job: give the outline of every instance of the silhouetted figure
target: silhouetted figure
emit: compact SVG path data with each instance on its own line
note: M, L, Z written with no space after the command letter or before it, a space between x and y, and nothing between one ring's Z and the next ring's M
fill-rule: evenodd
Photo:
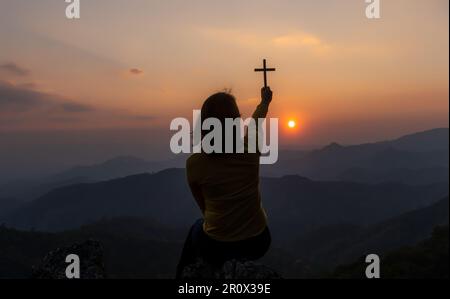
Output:
M244 154L240 153L223 154L215 153L209 154L203 153L193 154L187 161L186 169L188 182L192 193L203 215L203 219L198 220L191 228L185 243L177 269L177 278L180 278L184 267L195 262L199 257L213 265L219 267L226 261L231 259L246 260L255 260L261 258L268 250L271 242L271 238L267 223L267 217L261 202L261 197L259 187L259 177L260 153L250 153L246 150ZM225 118L237 119L241 117L235 98L227 93L217 93L208 98L203 105L201 112L201 119L215 118L219 119L225 128ZM268 86L261 90L261 101L252 117L257 119L266 117L269 105L272 99L272 92ZM202 131L202 137L209 132ZM244 144L247 149L247 140Z

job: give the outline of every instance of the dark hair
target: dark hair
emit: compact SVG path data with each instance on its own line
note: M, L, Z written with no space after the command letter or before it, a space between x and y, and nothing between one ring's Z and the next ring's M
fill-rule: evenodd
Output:
M201 117L203 121L209 118L215 118L220 120L224 124L226 118L230 118L235 119L241 116L234 96L228 93L222 92L213 95L208 98L204 103L201 110Z
M235 97L229 93L225 92L220 92L210 96L208 99L206 99L201 109L201 118L202 122L209 118L216 118L221 122L223 131L223 136L225 139L225 119L233 119L240 118L241 116L239 109L237 105ZM201 133L202 138L210 132L209 130L203 130L202 128ZM223 147L225 144L223 141Z

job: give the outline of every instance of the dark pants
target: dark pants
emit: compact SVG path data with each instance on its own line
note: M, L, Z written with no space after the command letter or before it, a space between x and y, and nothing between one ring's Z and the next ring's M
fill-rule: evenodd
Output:
M189 265L195 263L198 258L202 258L208 263L216 267L221 267L223 263L231 259L244 260L256 260L264 256L271 244L271 237L269 229L267 228L259 235L245 240L233 242L223 242L212 239L203 231L203 219L198 219L191 228L185 242L179 263L177 269L176 278L180 278L184 268Z

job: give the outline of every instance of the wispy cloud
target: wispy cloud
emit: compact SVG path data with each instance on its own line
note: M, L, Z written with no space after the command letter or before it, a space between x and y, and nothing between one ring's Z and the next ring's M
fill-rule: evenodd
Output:
M95 110L94 108L88 105L77 103L69 102L65 102L67 103L63 103L59 106L61 107L63 111L73 113L75 113L90 112Z
M317 53L323 53L327 51L331 50L332 47L317 36L310 34L302 32L298 32L291 34L283 35L276 37L272 39L273 44L278 47L285 48L295 49L302 48L308 48L312 50Z
M235 45L246 48L257 49L271 47L282 50L297 50L301 49L308 50L316 54L323 54L333 49L331 44L328 43L318 36L313 34L300 31L284 34L264 33L229 29L217 28L200 28L200 33L210 39L220 42L235 44Z
M15 63L11 62L10 62L8 63L7 63L0 65L0 71L6 72L12 75L21 77L28 76L30 73L30 71L20 66Z
M52 101L51 96L46 94L34 91L30 89L26 88L6 82L0 81L0 108L2 112L25 112L36 108L45 106Z
M144 71L140 69L136 68L131 68L129 71L130 74L135 75L140 75L144 74Z
M22 85L15 85L4 81L0 81L0 108L1 112L19 113L28 112L35 110L48 110L72 113L79 113L92 111L95 109L87 105L70 101L61 96L54 94L44 93Z
M11 83L0 80L0 129L27 128L36 128L40 127L49 128L59 128L66 127L70 128L79 127L121 127L136 126L138 127L147 126L158 118L154 115L146 114L142 112L137 113L126 110L114 108L96 107L77 102L73 100L57 94L44 92L35 89L31 86Z

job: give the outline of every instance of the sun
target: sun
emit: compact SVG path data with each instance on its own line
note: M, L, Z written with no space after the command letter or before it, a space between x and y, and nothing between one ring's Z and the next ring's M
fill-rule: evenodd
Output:
M296 122L293 120L289 120L288 122L288 126L291 130L292 129L296 127Z

